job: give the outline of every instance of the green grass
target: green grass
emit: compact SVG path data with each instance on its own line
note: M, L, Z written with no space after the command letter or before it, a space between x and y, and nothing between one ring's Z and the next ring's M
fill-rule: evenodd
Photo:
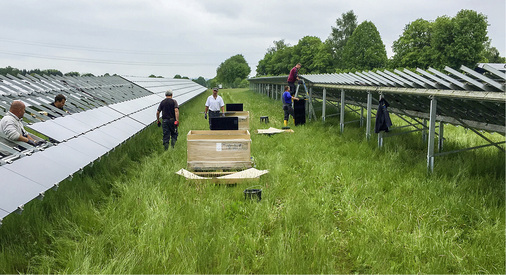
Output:
M257 168L270 170L259 183L248 182L234 186L192 183L173 173L186 165L186 134L191 130L209 128L202 114L207 93L181 106L180 135L175 150L163 151L160 127L151 126L72 179L61 183L59 190L47 192L45 200L28 203L22 215L13 214L4 219L4 224L0 229L0 273L322 273L505 273L505 155L495 148L485 148L436 158L434 174L428 176L426 165L426 147L419 134L403 135L386 139L383 149L377 148L375 134L369 143L365 138L365 129L347 123L344 133L340 134L337 117L330 118L323 124L317 121L293 128L296 133L267 136L253 134L257 128L282 127L283 117L280 103L248 90L222 90L221 94L227 103L242 102L250 112L251 150ZM445 133L447 150L483 144L479 137L461 127L446 126ZM263 192L261 202L244 200L243 190L258 183ZM260 124L259 116L269 115L270 125ZM491 139L504 140L504 136L487 134Z

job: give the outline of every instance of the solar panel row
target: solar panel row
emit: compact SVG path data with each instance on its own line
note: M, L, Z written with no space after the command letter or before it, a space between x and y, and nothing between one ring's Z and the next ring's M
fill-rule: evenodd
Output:
M0 137L0 220L12 212L22 209L24 204L39 196L43 196L44 192L56 186L62 181L115 148L155 121L156 110L167 89L172 89L176 100L181 105L203 92L206 88L189 80L160 79L136 77L68 77L46 76L22 76L0 77L0 116L4 116L13 100L22 100L28 108L24 118L25 127L50 138L51 142L39 147L34 147L18 142L13 142ZM65 107L70 113L64 112L50 105L55 95L62 93L67 99ZM54 116L51 119L45 112Z
M482 135L479 131L487 131L504 135L506 131L506 112L505 75L506 64L478 64L476 69L472 70L464 66L459 67L461 72L448 67L441 71L430 68L426 71L418 68L415 72L406 69L368 71L334 74L300 75L310 89L306 91L306 85L299 85L308 98L309 116L316 119L312 102L315 98L321 100L322 120L326 118L326 104L332 104L340 110L337 115L340 119L340 128L343 132L344 124L359 121L361 125L365 122L367 139L371 138L372 112L372 102L378 103L381 96L389 102L388 113L396 114L414 130L391 133L378 132L378 147L382 146L384 138L417 131L421 131L423 140L428 142L427 157L428 171L433 171L435 157L465 150L494 146L504 152L505 140L494 142ZM445 123L464 126L483 138L488 144L449 152L443 152L444 128ZM287 75L277 77L259 77L249 79L251 88L278 99L283 91L283 86L286 85ZM359 120L345 121L346 111L358 114ZM434 149L435 139L438 139L438 153ZM368 114L364 118L364 111ZM411 118L409 122L405 117Z
M406 69L390 71L389 70L365 71L352 73L301 75L312 90L314 98L323 98L323 90L325 90L327 100L335 100L340 101L341 91L345 91L345 103L365 108L367 105L368 93L374 94L377 98L372 99L377 102L380 94L386 97L390 104L390 112L413 117L428 118L431 98L437 98L438 121L504 134L506 132L505 117L506 112L505 105L506 100L505 87L506 74L489 65L482 65L485 74L481 74L464 66L461 66L462 73L447 67L443 72L430 68L426 71L418 68L415 73ZM249 82L255 85L266 85L265 89L271 89L271 92L279 93L281 89L267 86L270 85L286 85L286 76L280 77L265 77L251 78Z

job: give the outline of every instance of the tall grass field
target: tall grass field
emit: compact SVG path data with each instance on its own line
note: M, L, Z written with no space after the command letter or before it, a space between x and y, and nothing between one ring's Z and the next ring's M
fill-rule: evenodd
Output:
M48 191L42 201L35 200L27 204L22 215L12 214L5 218L0 229L0 273L78 273L82 274L235 273L249 274L268 273L468 273L505 274L505 154L496 148L490 147L437 157L433 174L427 172L427 145L418 132L385 139L383 148L378 148L375 134L369 141L365 137L365 129L357 124L346 124L344 132L340 133L338 116L330 117L323 123L320 118L296 127L290 122L294 132L269 136L256 134L256 130L283 126L283 110L280 102L246 89L219 91L226 103L244 103L244 109L250 112L251 152L256 168L270 171L257 182L246 182L234 185L192 182L174 173L186 165L186 134L191 130L208 129L208 122L202 114L209 91L181 106L179 137L175 149L164 150L161 142L162 130L153 124L110 153L62 183L56 191ZM462 127L445 125L445 151L481 145L485 143L480 137ZM250 187L262 189L262 201L246 199L242 191ZM498 141L505 139L503 135L484 133L488 138ZM260 123L259 116L269 116L269 124ZM404 122L392 115L394 125L401 126ZM347 121L355 118L347 114Z

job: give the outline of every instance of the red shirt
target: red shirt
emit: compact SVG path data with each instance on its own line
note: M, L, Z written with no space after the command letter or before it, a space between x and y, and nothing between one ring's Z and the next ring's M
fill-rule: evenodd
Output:
M297 78L298 74L298 70L296 66L292 68L288 77L287 82L295 82Z

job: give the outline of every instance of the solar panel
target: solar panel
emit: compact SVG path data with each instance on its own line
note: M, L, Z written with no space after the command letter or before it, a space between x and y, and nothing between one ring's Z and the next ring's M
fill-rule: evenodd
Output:
M30 125L27 127L33 129L38 132L43 133L47 136L60 142L71 138L80 134L71 127L71 129L64 127L57 123L53 120L47 120L49 121L35 123L37 124Z
M144 124L144 125L148 125L152 123L156 120L156 113L158 106L157 104L157 106L153 106L148 108L129 115L131 118Z
M4 217L35 197L109 152L155 121L155 116L158 105L163 99L165 90L172 89L179 104L183 104L207 89L190 80L182 79L157 79L138 77L133 78L136 82L119 76L103 77L70 77L30 75L16 77L9 75L0 82L0 116L5 113L14 98L21 96L26 105L25 120L30 122L26 127L36 131L59 142L42 150L26 145L27 150L21 151L16 150L17 144L9 141L0 139L0 211L0 221ZM56 95L61 93L67 98L65 109L71 110L70 115L49 105ZM43 111L56 117L52 119L38 112Z
M13 212L17 209L38 196L47 190L47 188L23 176L5 168L4 166L0 166L0 174L2 177L2 181L0 181L0 190L2 190L0 204L0 209L9 212Z
M33 181L49 189L73 173L68 174L69 167L67 167L65 163L56 162L51 158L46 157L48 154L32 154L32 155L20 159L11 164L2 166L9 170ZM30 170L26 168L30 166Z
M109 106L113 109L123 114L130 114L155 104L159 104L162 99L159 95L150 95L144 97L111 105Z

